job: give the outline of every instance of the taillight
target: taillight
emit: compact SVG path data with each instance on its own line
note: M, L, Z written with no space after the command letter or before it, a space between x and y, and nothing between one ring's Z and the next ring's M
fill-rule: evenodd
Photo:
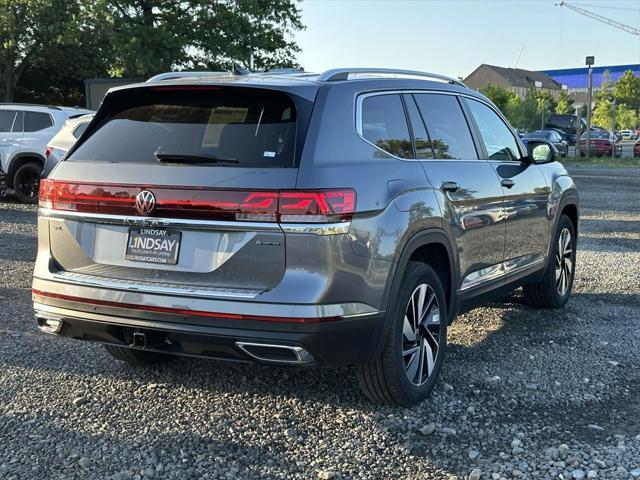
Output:
M299 223L337 222L350 220L355 210L356 196L354 190L349 189L302 191L261 191L217 190L200 188L168 187L98 184L67 182L44 179L40 184L39 202L41 207L50 209L91 213L138 216L144 215L137 210L136 197L142 190L148 190L153 193L155 200L154 208L143 216L213 220L242 221L294 222Z
M45 152L45 158L49 158L53 150L53 147L49 146L47 146Z
M342 221L350 219L355 211L355 191L348 189L342 190L320 191L315 192L301 191L280 192L278 209L280 221L285 222L315 222Z

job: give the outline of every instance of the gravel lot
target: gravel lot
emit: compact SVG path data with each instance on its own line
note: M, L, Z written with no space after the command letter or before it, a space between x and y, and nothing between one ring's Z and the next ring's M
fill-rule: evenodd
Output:
M29 287L36 242L35 209L4 201L0 208L0 479L286 478L366 478L449 479L453 478L610 479L640 478L640 188L640 169L578 168L574 173L582 195L582 215L577 275L572 299L562 311L537 311L524 306L516 293L503 304L478 309L458 319L450 331L450 348L439 385L430 400L410 409L378 408L366 402L356 388L350 369L316 370L273 368L184 359L160 367L137 369L113 361L99 345L52 338L38 332L32 319Z

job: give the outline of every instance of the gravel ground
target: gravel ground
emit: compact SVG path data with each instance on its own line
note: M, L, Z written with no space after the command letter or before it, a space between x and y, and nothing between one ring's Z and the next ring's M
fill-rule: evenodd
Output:
M152 368L132 368L112 360L99 345L52 338L38 332L32 319L29 287L36 242L35 209L8 202L0 203L0 464L0 479L286 478L531 479L625 479L640 478L640 200L640 170L582 168L575 171L582 198L582 216L577 273L573 297L564 311L539 311L526 307L517 292L504 303L478 309L457 319L450 331L450 349L439 384L430 400L410 409L382 408L371 405L359 394L349 368L312 370L276 368L187 359Z

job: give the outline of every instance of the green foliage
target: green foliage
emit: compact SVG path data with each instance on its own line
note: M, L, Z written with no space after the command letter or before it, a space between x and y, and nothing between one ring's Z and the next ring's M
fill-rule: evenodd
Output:
M221 0L217 1L205 0L172 1L160 0L102 0L106 11L113 19L112 42L114 46L114 56L111 68L113 73L128 76L147 76L174 69L205 70L229 70L235 62L247 65L252 51L256 68L294 66L294 56L300 50L290 38L293 32L303 28L298 8L293 0Z
M82 99L83 79L110 76L149 76L159 72L179 69L208 70L229 70L234 62L247 65L252 52L256 68L286 67L295 66L295 55L300 49L291 39L295 31L303 29L297 0L76 0L0 0L0 91L6 101L12 101L15 93L20 99L56 103L80 103Z
M488 85L479 91L488 98L504 113L506 112L507 106L512 98L517 96L516 94L507 88L489 83Z
M557 103L555 110L555 113L560 114L571 114L574 112L573 105L574 102L565 90L562 90L558 98Z
M635 129L638 123L638 115L637 111L631 108L624 104L617 105L616 114L616 129Z
M592 117L591 122L593 126L598 126L610 130L613 128L614 116L614 109L613 104L611 100L607 98L601 98L597 103L592 113Z
M614 89L614 93L617 103L625 105L631 109L636 110L640 110L640 78L636 77L630 69L624 73L616 83Z

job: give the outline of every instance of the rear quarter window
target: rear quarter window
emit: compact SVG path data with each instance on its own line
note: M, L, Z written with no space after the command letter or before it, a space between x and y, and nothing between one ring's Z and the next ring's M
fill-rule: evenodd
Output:
M69 161L102 161L120 163L158 163L158 157L170 155L210 158L212 165L270 167L292 167L295 163L299 125L298 110L294 101L284 92L249 88L215 87L204 89L175 88L169 89L158 87L127 93L112 107L111 111L67 159Z
M49 114L45 113L38 112L24 111L24 132L34 132L46 129L53 125L53 119Z
M396 94L381 94L366 97L362 100L361 113L361 134L363 138L380 149L397 157L408 159L413 157L412 144L404 109L400 95Z

